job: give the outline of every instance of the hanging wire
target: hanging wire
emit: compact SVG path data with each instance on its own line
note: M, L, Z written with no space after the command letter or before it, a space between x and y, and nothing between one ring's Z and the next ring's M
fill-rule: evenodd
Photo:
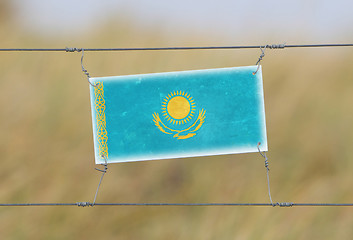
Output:
M239 49L253 49L264 48L273 49L296 48L307 48L330 47L353 47L353 43L345 43L341 44L335 43L331 43L329 44L298 44L292 45L282 44L260 45L236 46L207 46L185 47L164 47L128 48L0 48L0 51L9 52L15 51L40 52L81 52L82 50L87 51L159 51L182 50L206 50Z
M272 206L276 206L273 203L271 195L270 184L269 173L270 169L269 168L269 164L268 159L265 152L261 152L260 148L258 147L261 145L261 141L260 143L259 141L257 147L260 154L265 160L265 165L267 177L268 193L270 201Z
M96 87L98 85L96 84L92 84L90 80L90 75L86 69L85 69L83 65L84 53L84 49L72 48L66 48L66 51L69 52L78 51L78 52L82 51L81 62L81 68L83 73L87 76L87 80L92 87Z
M95 195L94 200L91 206L94 206L95 204L99 189L102 182L104 176L107 171L108 167L108 165L106 157L103 154L102 156L104 159L105 163L101 165L105 166L104 167L104 169L103 170L96 168L94 168L98 171L102 172L102 177L101 175L100 181L96 190L96 191Z
M260 47L261 53L261 54L258 60L255 65L257 65L257 68L255 72L253 72L253 75L255 75L258 71L260 67L261 63L262 60L265 55L265 51L267 46L263 47L265 48Z

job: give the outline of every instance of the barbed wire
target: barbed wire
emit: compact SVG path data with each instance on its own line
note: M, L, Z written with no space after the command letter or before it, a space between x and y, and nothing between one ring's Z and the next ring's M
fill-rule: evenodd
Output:
M256 49L260 48L273 49L298 48L307 48L330 47L353 47L353 43L332 43L328 44L273 44L265 45L231 46L206 46L184 47L147 47L125 48L72 48L68 47L64 48L0 48L0 51L7 52L17 51L18 52L65 52L98 51L161 51L184 50L216 50L239 49Z
M298 203L288 202L266 203L101 203L79 202L74 203L4 203L0 204L0 207L31 207L48 206L46 207L55 206L74 206L83 207L106 206L156 206L154 207L163 206L174 206L178 207L197 206L201 207L218 206L223 207L221 206L240 207L257 207L255 206L262 207L349 207L347 206L353 207L353 203Z

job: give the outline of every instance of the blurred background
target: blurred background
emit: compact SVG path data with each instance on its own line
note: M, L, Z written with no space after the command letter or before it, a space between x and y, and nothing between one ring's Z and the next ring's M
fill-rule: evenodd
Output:
M0 0L0 48L56 48L75 47L84 48L234 45L352 43L353 2L348 0L276 1L180 0L176 2L165 1L61 0ZM92 201L101 174L95 170L88 84L80 68L80 53L50 52L0 52L0 132L1 163L0 168L0 203L7 203ZM353 143L353 48L330 48L268 50L262 64L265 96L272 196L275 202L321 202L338 203L353 202L352 181L353 164L351 147ZM352 208L344 207L298 207L292 208L246 207L0 207L0 239L351 239L353 234ZM263 158L257 153L249 154L129 163L110 164L96 202L268 202L266 176ZM93 77L254 65L260 54L260 49L248 50L225 50L142 52L86 52L84 65Z

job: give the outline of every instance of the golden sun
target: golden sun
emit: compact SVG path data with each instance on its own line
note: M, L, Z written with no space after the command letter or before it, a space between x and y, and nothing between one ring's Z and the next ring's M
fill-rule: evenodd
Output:
M194 101L191 96L187 93L180 91L174 91L167 95L164 99L162 103L162 111L163 115L170 123L178 125L184 124L190 121L194 115L195 113L195 105Z

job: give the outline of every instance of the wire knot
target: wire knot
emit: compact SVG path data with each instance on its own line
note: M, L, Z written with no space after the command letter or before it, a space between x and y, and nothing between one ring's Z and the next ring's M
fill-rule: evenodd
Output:
M104 162L105 160L104 164L102 164L104 167L104 169L101 169L95 168L95 170L105 173L107 172L108 166L107 159L104 154L102 154L102 158L104 158Z
M269 167L269 163L267 157L265 160L265 169L266 167L269 171L270 170Z
M96 191L96 192L93 202L91 206L94 206L97 198L98 192L104 176L107 171L108 167L107 158L103 153L101 157L104 158L104 164L102 164L104 167L103 171L102 169L94 168L98 171L102 172L102 175Z
M266 48L273 49L284 49L285 47L285 43L281 44L278 44L266 45Z
M79 207L82 207L93 206L95 205L89 202L78 202L75 204Z
M265 56L265 51L267 48L272 49L284 49L285 47L285 43L281 44L274 44L270 45L260 46L261 54L259 57L259 58L255 65L257 65L257 68L255 72L253 72L253 76L254 75L258 72L259 69L264 56Z
M270 187L269 170L270 170L269 168L269 164L268 159L265 152L261 152L260 148L261 142L258 142L257 147L260 154L265 160L265 167L267 171L266 172L267 177L268 193L270 201L273 207L277 206L276 205L276 203L273 203L271 195Z
M101 169L95 168L95 170L105 173L106 173L108 168L107 165L108 164L102 164L104 165L104 169Z
M262 144L259 142L257 146L259 152L261 156L265 159L264 164L265 162L265 167L268 171L270 170L269 167L269 162L267 156L265 152L261 152L260 148L258 147Z
M278 202L272 205L273 207L277 206L282 207L291 207L295 204L292 202L282 202L280 203Z
M255 65L257 65L257 68L255 72L253 72L253 75L255 75L258 71L260 67L261 63L261 60L262 62L264 55L265 57L265 52L266 48L270 45L265 45L264 48L260 47L261 53L261 55L260 55L258 60Z
M72 48L66 47L65 50L67 52L82 52L82 48Z
M76 47L72 48L66 47L65 50L67 52L80 52L84 49L80 48L74 48Z
M257 66L262 60L265 55L265 54L264 50L267 48L265 46L265 49L263 50L261 49L262 52L260 56L259 57L258 61L256 63Z
M96 87L99 85L97 84L92 84L90 80L91 77L87 70L84 68L83 63L84 54L84 50L83 48L79 49L75 48L77 50L75 51L81 52L82 50L81 63L81 68L83 73L87 76L87 80L92 87Z

